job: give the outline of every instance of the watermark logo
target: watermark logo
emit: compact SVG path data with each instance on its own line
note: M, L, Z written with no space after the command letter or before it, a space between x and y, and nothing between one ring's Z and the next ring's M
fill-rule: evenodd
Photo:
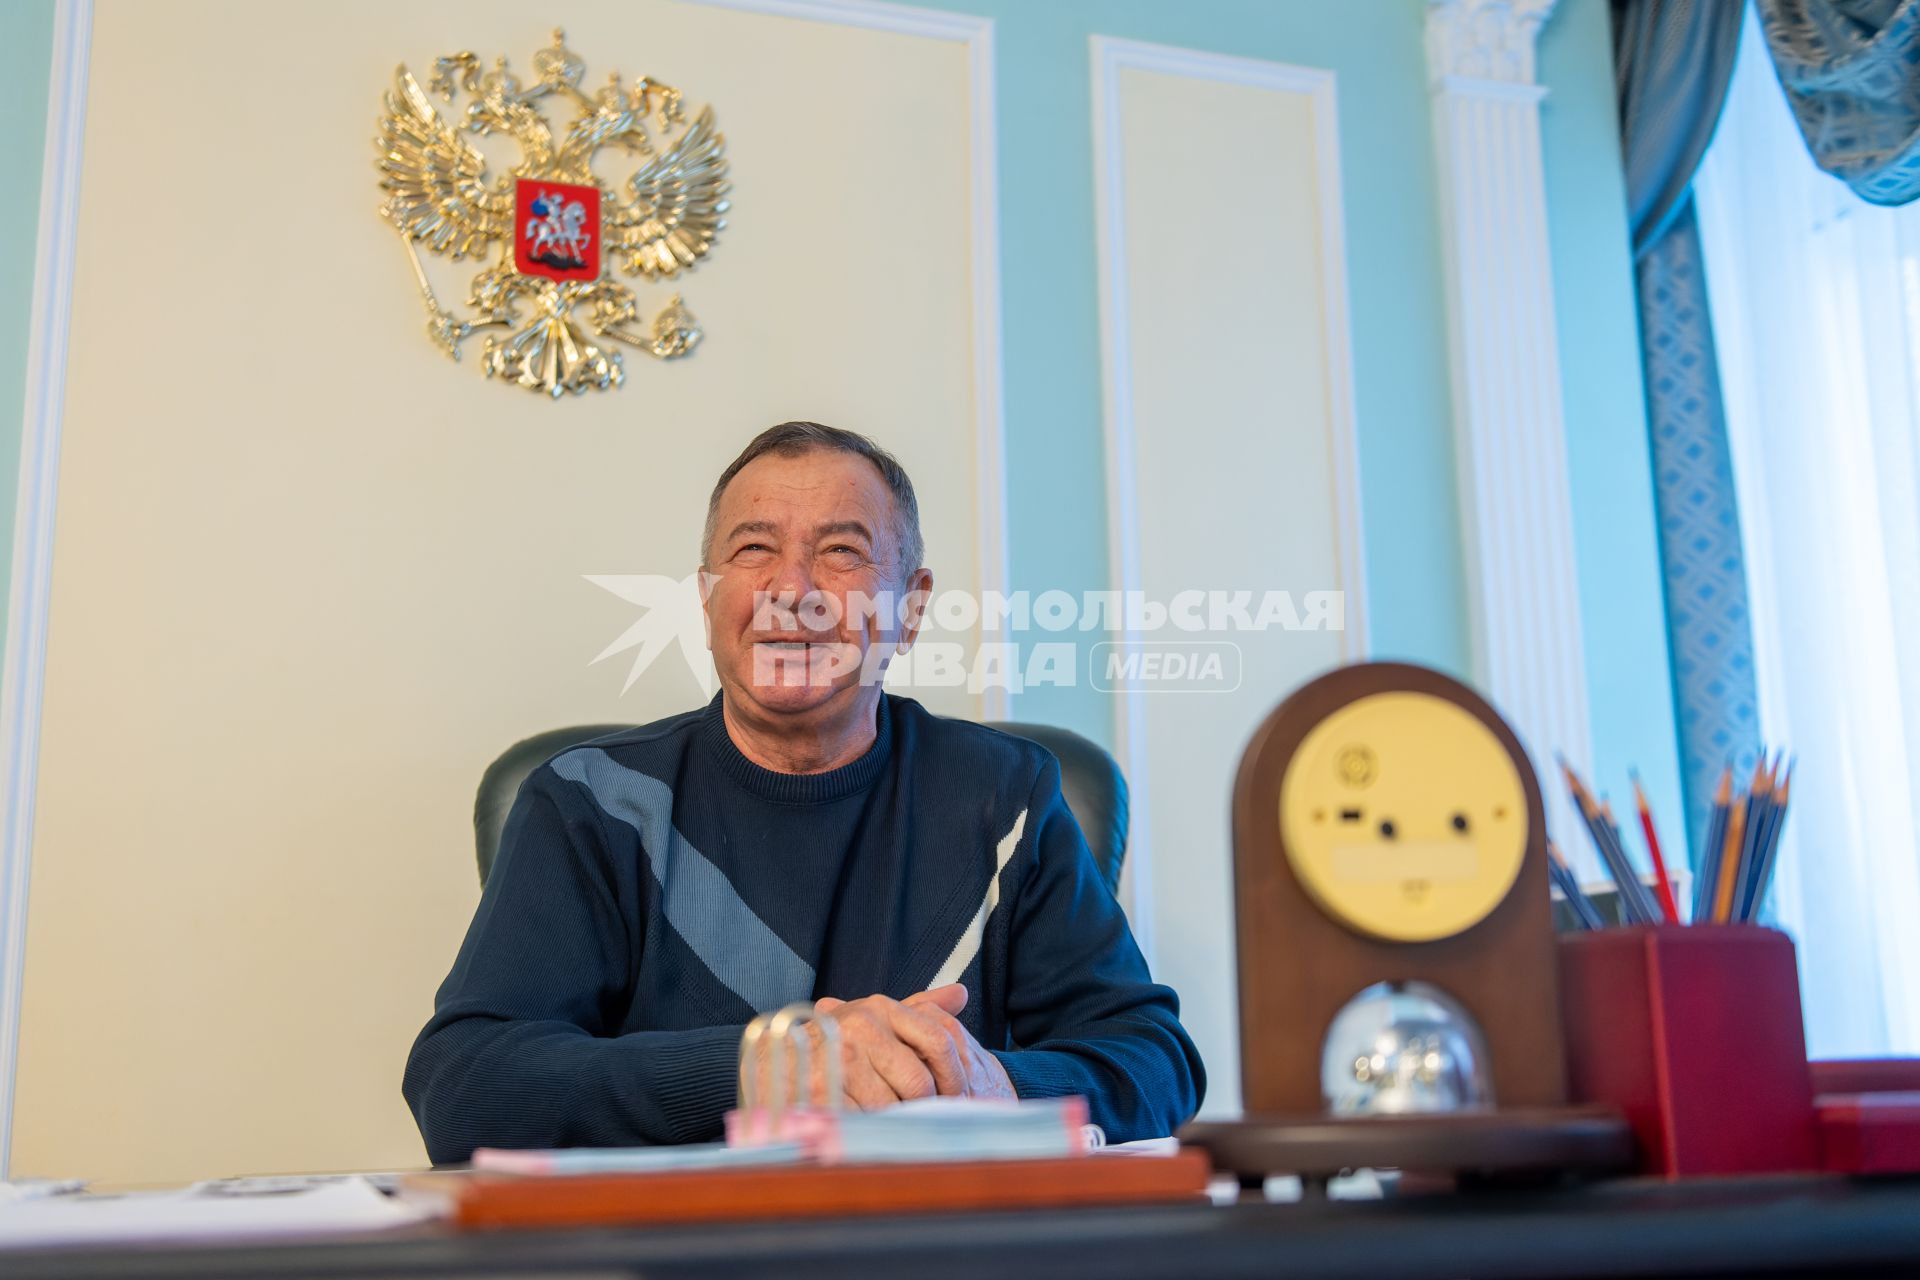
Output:
M692 675L708 698L718 688L718 678L707 647L705 618L702 606L703 593L718 577L698 571L678 580L661 575L584 575L587 581L644 610L638 620L590 661L590 666L631 650L634 654L621 693L628 692L661 655L676 645Z
M1229 693L1239 688L1243 674L1243 656L1239 644L1230 641L1170 642L1120 641L1095 644L1091 654L1091 685L1101 692L1200 692Z
M1243 683L1244 654L1231 635L1272 631L1340 631L1345 629L1345 599L1341 591L1185 590L1164 601L1139 592L1046 592L845 593L754 594L751 633L764 639L755 647L751 679L764 685L831 684L857 673L859 681L901 688L965 687L972 693L991 688L1015 692L1038 686L1078 686L1083 679L1102 692L1232 692ZM719 682L708 648L703 599L721 577L700 572L678 579L657 575L585 575L586 580L643 610L640 617L590 661L595 664L631 652L622 694L629 691L662 655L676 647L695 680L709 697ZM920 627L919 640L903 655L894 656L891 644L855 642L897 627ZM1117 636L1090 646L1069 636L1090 631Z

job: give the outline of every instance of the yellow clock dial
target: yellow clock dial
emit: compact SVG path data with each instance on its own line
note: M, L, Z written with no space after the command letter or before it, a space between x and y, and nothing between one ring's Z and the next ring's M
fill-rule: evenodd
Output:
M1325 718L1299 745L1282 782L1279 817L1284 845L1298 881L1324 912L1354 930L1388 940L1414 942L1450 937L1479 923L1505 898L1519 874L1528 841L1528 815L1522 779L1506 749L1484 723L1454 703L1421 692L1385 692L1358 699Z

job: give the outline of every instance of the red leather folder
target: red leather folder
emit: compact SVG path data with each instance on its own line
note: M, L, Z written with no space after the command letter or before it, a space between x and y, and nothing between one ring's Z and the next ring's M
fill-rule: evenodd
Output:
M1212 1170L1207 1157L1196 1150L1168 1156L1099 1156L948 1163L840 1165L628 1174L520 1177L473 1174L439 1178L421 1191L451 1198L453 1222L464 1227L491 1228L698 1222L1191 1201L1203 1197Z

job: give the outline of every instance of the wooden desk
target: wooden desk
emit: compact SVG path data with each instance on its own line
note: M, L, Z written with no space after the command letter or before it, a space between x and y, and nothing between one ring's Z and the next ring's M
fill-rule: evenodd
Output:
M300 1277L490 1276L805 1277L835 1275L1002 1280L1018 1277L1322 1276L1335 1278L1716 1275L1920 1274L1920 1179L1855 1181L1827 1175L1673 1184L1634 1181L1556 1191L1497 1192L1376 1202L1078 1210L621 1230L461 1233L435 1228L301 1245L94 1250L0 1254L0 1274L8 1277Z

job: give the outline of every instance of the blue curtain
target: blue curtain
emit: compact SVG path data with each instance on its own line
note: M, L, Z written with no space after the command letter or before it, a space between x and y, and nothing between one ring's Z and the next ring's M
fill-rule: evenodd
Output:
M1636 259L1646 253L1680 214L1696 170L1708 147L1730 83L1742 24L1742 3L1690 0L1615 0L1613 7L1616 79L1631 236Z
M1756 0L1773 63L1809 149L1820 168L1842 180L1863 200L1884 205L1904 204L1920 196L1920 0Z
M1718 775L1730 760L1748 768L1759 748L1757 693L1745 560L1700 241L1690 194L1667 229L1635 265L1673 685L1690 847L1704 836Z
M1706 286L1690 192L1693 175L1712 138L1732 75L1745 5L1727 0L1613 0L1616 75L1629 212L1634 244L1645 385L1689 846L1703 836L1718 774L1731 755L1748 755L1757 747L1757 700L1744 559Z

